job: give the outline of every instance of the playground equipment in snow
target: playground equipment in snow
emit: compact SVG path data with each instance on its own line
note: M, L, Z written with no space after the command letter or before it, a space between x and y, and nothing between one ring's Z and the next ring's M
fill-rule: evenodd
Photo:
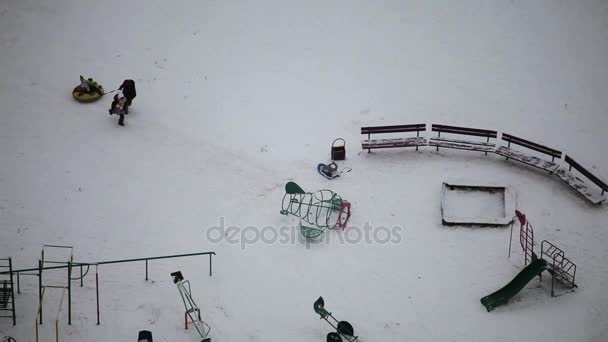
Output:
M555 298L555 286L556 280L570 288L571 290L577 287L575 283L576 265L565 257L565 252L548 241L544 239L541 244L541 257L539 258L533 249L534 245L534 232L532 227L527 220L525 215L516 209L515 213L520 225L520 242L524 255L524 264L525 268L510 282L502 288L495 292L482 298L481 302L486 308L488 312L493 310L496 307L505 304L525 287L525 285L537 276L542 283L542 272L547 271L552 275L551 286L551 296Z
M514 218L507 214L515 210L516 204L515 194L510 187L498 184L491 184L475 182L448 181L443 183L442 188L441 213L442 213L442 224L448 226L455 225L478 226L499 226L511 224ZM497 205L503 206L496 214L486 213L480 214L462 213L455 213L451 210L456 202L460 202L461 198L464 194L473 196L478 195L498 194L497 199Z
M13 325L16 325L15 301L14 284L12 270L12 258L2 258L0 261L0 270L3 269L8 270L9 274L0 274L0 311L6 311L10 312L10 315L1 315L0 318L12 318L13 322Z
M190 318L190 322L192 322L199 335L203 338L201 342L210 342L211 338L207 337L211 329L209 325L201 319L201 315L200 310L192 297L190 282L184 278L180 270L170 274L174 282L177 286L183 301L186 310L184 315L185 325L185 329L188 329L188 318Z
M316 313L320 315L320 318L324 320L337 331L328 333L327 338L327 342L342 342L342 336L349 342L360 342L359 338L354 335L354 329L350 323L346 321L339 321L333 316L331 312L327 311L324 307L324 301L322 297L320 297L314 302L313 307Z
M12 302L7 302L8 305L14 303L14 296L13 283L12 279L16 278L16 284L17 294L20 294L20 278L25 275L38 277L39 300L38 309L36 315L36 329L43 324L42 308L44 300L45 291L48 287L54 289L58 288L62 290L61 300L59 306L58 315L61 311L61 304L66 296L67 297L68 317L68 324L71 324L71 303L72 281L80 281L80 287L84 286L84 278L88 275L91 266L95 267L96 310L97 316L97 325L101 324L100 319L99 290L99 275L98 270L99 266L109 264L140 262L145 262L145 280L148 281L148 261L155 260L208 255L209 257L209 276L212 276L212 257L216 252L204 252L158 256L130 259L113 260L90 263L78 262L73 261L72 254L72 246L43 245L43 249L38 263L38 267L26 269L13 269L11 264L3 270L0 266L0 279L7 276L10 281L10 286ZM67 269L66 283L58 286L57 284L48 284L43 276L47 270L58 270L61 269ZM65 261L49 260L45 256L45 249L58 248L69 250L69 255ZM57 318L55 321L56 337L58 335L59 323ZM80 268L80 275L72 277L76 272L74 268ZM16 324L15 308L13 306L13 323ZM45 266L50 263L54 266ZM38 340L38 333L36 337Z
M300 218L300 229L303 236L307 238L318 238L327 228L332 229L337 227L344 229L351 214L351 204L332 191L326 189L318 191L314 193L307 193L294 182L288 182L285 187L285 194L282 201L282 210L279 212L283 215L290 214Z

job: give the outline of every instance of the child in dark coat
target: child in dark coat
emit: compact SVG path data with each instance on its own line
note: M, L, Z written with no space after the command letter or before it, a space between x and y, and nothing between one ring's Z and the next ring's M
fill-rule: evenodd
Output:
M128 80L124 80L122 84L119 88L123 93L127 100L127 107L131 105L132 101L136 96L135 82L133 80L127 79ZM127 110L127 115L128 113L128 108Z
M114 97L109 112L110 115L115 114L119 115L119 119L118 124L124 127L124 117L128 112L127 98L119 91Z

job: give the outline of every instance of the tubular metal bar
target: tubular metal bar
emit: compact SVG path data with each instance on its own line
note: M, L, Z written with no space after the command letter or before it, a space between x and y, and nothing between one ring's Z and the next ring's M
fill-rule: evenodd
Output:
M63 248L72 249L73 247L74 246L58 245L52 245L44 244L43 247L59 248Z
M216 252L201 252L197 253L179 254L174 255L160 256L143 258L127 259L116 260L99 262L95 263L90 263L82 262L84 263L76 262L71 262L72 266L78 266L110 264L118 263L135 262L139 261L152 260L173 258L194 256L201 255L216 255ZM58 266L42 267L27 269L14 270L15 273L20 272L36 271L45 270L67 268L67 265L61 265L63 266ZM0 274L6 274L11 273L7 271L2 271Z
M41 258L39 261L39 310L39 320L40 318L39 324L42 325L42 317L43 319L42 310L42 306L43 296L44 290L42 284L42 269L43 271L42 264L43 262Z
M95 276L96 274L96 301L97 319L97 325L100 325L100 318L99 299L99 282L98 269L96 265Z
M9 263L9 270L11 271L10 275L11 293L11 297L12 304L11 302L12 310L12 314L13 324L15 327L16 323L16 316L15 301L14 284L12 268L12 259L10 258L8 259Z
M70 260L68 263L68 276L67 274L68 286L67 288L68 292L68 325L71 325L71 282L72 264Z

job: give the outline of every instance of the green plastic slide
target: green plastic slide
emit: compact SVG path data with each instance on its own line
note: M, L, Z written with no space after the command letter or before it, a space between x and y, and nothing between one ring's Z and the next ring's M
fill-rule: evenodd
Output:
M537 276L541 274L544 270L548 270L547 261L542 259L535 259L518 274L514 279L501 289L485 297L481 298L481 302L486 308L488 312L492 310L496 307L505 304L513 297L523 289L527 283Z

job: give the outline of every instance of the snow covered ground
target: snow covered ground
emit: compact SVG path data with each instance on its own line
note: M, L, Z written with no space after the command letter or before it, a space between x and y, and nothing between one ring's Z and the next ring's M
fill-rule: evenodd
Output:
M61 341L135 341L139 330L151 330L156 341L198 341L193 331L183 331L183 307L169 273L179 269L189 279L214 341L324 341L329 328L313 311L312 304L321 294L336 317L350 321L364 341L608 341L608 207L592 207L559 180L499 158L464 151L396 149L361 154L359 127L367 125L437 123L496 129L562 149L603 178L608 178L608 158L604 150L608 116L608 3L604 1L440 1L200 1L70 1L0 0L0 256L13 256L16 268L35 267L43 243L75 245L75 260L86 262L214 250L214 276L209 278L207 258L178 259L150 262L150 281L144 281L144 263L100 266L101 325L96 326L94 277L86 276L84 288L74 287L72 325L68 327L65 306L61 316ZM488 314L478 300L506 284L522 269L522 255L517 243L507 260L509 229L449 228L441 226L440 205L442 181L455 177L510 185L517 193L518 206L532 222L538 242L548 238L578 264L576 292L551 299L548 281L533 281L509 304ZM338 231L328 231L324 243L307 245L296 238L287 243L258 241L244 245L211 239L208 233L223 220L225 226L290 227L296 222L279 214L284 184L292 179L309 192L328 187L352 203L354 213L345 234L370 224L377 238L341 244ZM110 97L88 105L75 102L70 93L81 74L95 78L110 91L128 77L136 80L138 95L122 128L108 113ZM36 277L23 277L17 301L17 326L0 319L0 335L12 335L18 342L33 341L37 293ZM316 163L328 161L331 141L339 136L346 139L348 175L329 182L315 173ZM51 290L46 298L41 341L54 341L53 320L61 293Z

